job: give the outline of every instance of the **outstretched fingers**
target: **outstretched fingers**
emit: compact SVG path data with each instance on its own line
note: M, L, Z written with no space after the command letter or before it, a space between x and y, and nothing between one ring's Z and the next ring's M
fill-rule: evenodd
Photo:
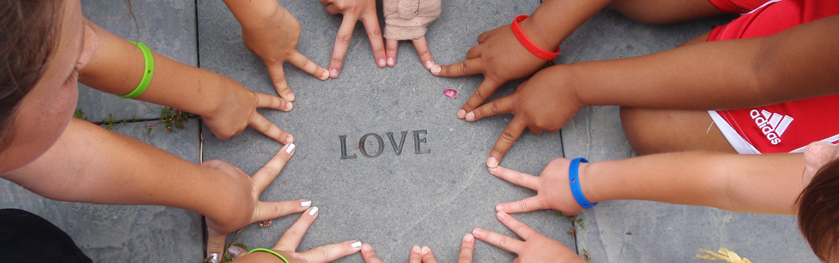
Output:
M301 53L295 50L290 55L288 59L294 65L304 71L321 80L325 80L329 78L329 74L328 70L318 65L312 61L307 57Z
M503 131L493 148L487 161L487 167L492 168L496 167L502 158L515 142L519 138L526 126L521 120L519 116L513 117L513 119Z
M278 153L264 165L261 169L254 173L251 179L255 188L257 189L259 193L263 192L272 181L276 178L297 148L294 144L287 144L278 151Z
M252 115L249 125L250 126L269 137L274 139L283 144L289 144L293 143L293 139L292 135L286 132L275 125L259 113L256 113Z
M427 246L423 246L421 249L422 258L422 262L425 263L437 263L437 261L433 253L429 247Z
M272 82L279 96L289 101L294 101L295 97L288 84L284 72L283 65L282 61L278 62L270 62L266 61L265 63L268 69L268 72Z
M225 249L225 243L227 235L223 234L216 233L208 229L207 252L207 256L211 259L207 262L215 263L219 263L221 259Z
M475 109L469 112L465 116L465 120L471 122L479 120L484 118L506 113L511 113L514 109L515 102L513 98L514 94L509 96L503 97L482 105Z
M540 210L551 208L544 204L538 196L532 196L518 201L503 203L496 205L496 211L500 212L511 213L523 213Z
M482 64L478 57L473 59L470 59L449 65L433 65L431 69L432 74L436 76L447 77L459 77L471 75L479 74L483 73L484 69Z
M497 88L503 84L503 82L499 83L489 77L485 77L484 81L478 86L476 90L462 107L458 113L458 118L465 118L465 114L472 111L480 106L483 102L487 100L489 96L493 94ZM465 113L461 116L461 112Z
M518 254L522 249L524 245L523 241L497 233L480 228L476 228L471 232L476 239L481 240L492 245L500 248L505 251Z
M378 67L383 68L387 66L386 61L386 53L382 35L381 30L377 16L375 12L370 13L365 13L360 19L364 26L368 36L376 63Z
M300 217L292 226L288 228L284 234L279 239L274 248L276 250L295 251L299 245L299 244L309 228L315 220L318 214L318 207L311 207L304 213Z
M510 169L503 167L499 166L494 168L490 168L489 170L491 174L497 177L505 180L516 185L524 187L532 190L537 191L539 186L539 178L535 176L525 173L520 172Z
M419 57L424 66L427 70L431 70L434 65L435 64L429 48L426 39L424 35L422 37L412 40Z
M345 241L345 242L329 245L319 247L300 253L309 263L320 263L331 262L346 256L354 254L361 250L362 244L360 241Z
M460 252L457 263L471 263L473 260L473 256L475 244L475 237L471 234L467 234L463 237Z
M377 256L375 252L370 244L363 244L362 246L361 253L363 258L366 263L383 263Z
M504 212L498 212L496 216L497 216L498 220L502 222L507 228L511 229L514 233L520 237L525 241L531 238L534 234L538 234L537 232L525 224L514 218L508 214Z
M387 41L386 39L386 53L387 59L386 64L390 67L396 66L395 65L396 61L398 52L398 47L399 41L397 40L392 40L388 39Z
M354 28L358 18L348 14L344 14L343 20L336 37L331 62L329 68L330 78L337 78L340 74L345 56L347 52Z

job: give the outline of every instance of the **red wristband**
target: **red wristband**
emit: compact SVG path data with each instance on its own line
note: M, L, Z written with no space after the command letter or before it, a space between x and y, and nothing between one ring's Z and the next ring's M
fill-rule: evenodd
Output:
M553 59L561 53L559 48L554 52L544 50L533 43L523 32L520 27L518 23L524 20L530 16L526 15L520 15L515 18L511 25L512 30L514 34L517 38L520 43L529 51L534 55L544 60L549 60Z

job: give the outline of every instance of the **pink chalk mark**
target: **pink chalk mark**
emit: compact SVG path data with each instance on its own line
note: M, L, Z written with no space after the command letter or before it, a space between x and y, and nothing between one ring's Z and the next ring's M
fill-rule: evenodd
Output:
M448 89L444 90L443 94L448 97L455 99L457 98L457 91L453 89Z

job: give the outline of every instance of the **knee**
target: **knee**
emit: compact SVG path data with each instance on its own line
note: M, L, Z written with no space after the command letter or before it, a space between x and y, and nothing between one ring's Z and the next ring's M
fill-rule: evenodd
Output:
M653 144L655 141L653 133L653 129L655 129L642 109L627 107L620 107L620 117L623 130L628 142L638 155L645 155L655 153Z

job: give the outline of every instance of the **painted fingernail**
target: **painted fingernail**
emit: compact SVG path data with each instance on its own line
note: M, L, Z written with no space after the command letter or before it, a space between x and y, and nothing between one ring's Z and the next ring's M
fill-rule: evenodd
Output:
M215 263L219 263L219 257L218 253L210 253L206 261L206 262Z
M391 67L393 67L395 64L395 60L392 58L388 58L387 61L387 65Z
M479 237L483 235L483 231L481 229L475 228L472 233L475 237Z
M466 234L463 239L463 241L470 242L472 242L474 240L474 236L471 234Z
M362 244L363 243L359 241L355 241L350 244L353 249L357 249L361 248Z
M496 215L499 220L502 220L506 218L506 214L502 212L498 212Z
M301 202L301 207L310 207L312 203L312 201L308 200L304 201Z
M436 75L437 73L438 75L441 71L441 67L439 65L435 65L431 67L431 72Z
M330 74L328 71L324 70L322 74L321 75L321 80L325 80L329 78Z
M332 69L330 72L330 77L333 78L333 79L338 77L339 73L336 69Z
M235 258L240 256L241 250L236 246L231 246L228 248L228 252Z
M489 157L487 161L487 166L490 168L496 168L498 166L498 162L496 158L494 157Z
M427 70L431 70L434 64L432 63L434 62L428 61L425 64L425 66Z
M412 251L413 253L417 253L417 254L421 253L421 250L419 246L415 245L412 247Z
M385 67L386 65L385 59L383 58L381 59L379 59L378 62L378 66L381 68Z
M290 143L286 149L286 152L289 154L293 154L296 149L296 145L292 143Z
M311 216L313 216L318 213L318 208L316 207L311 207L309 210L308 214Z
M424 255L428 254L430 252L430 248L426 246L423 246L421 250L421 253Z
M465 119L468 121L474 121L475 119L475 114L474 112L470 112L466 114Z
M461 109L457 112L457 116L460 120L461 119L465 118L466 113L465 110Z

